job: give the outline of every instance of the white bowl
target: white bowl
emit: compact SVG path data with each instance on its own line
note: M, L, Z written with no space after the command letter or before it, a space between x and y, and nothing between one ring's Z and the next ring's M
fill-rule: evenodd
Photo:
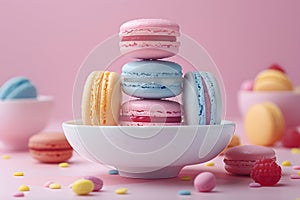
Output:
M300 99L300 93L292 92L263 92L243 91L239 91L238 96L238 102L240 111L243 117L247 113L248 109L255 104L261 103L264 102L272 102L276 104L281 110L284 116L285 122L286 127L295 126L296 126L300 125L300 105L299 107Z
M176 177L181 169L187 165L202 163L212 159L220 153L229 143L235 129L235 123L223 120L221 125L187 126L152 126L140 127L118 126L89 126L83 125L78 121L63 122L63 127L66 137L73 148L82 156L88 160L95 162L113 166L119 170L121 176L135 178L165 178Z
M34 134L42 130L45 126L49 120L53 105L53 98L49 96L41 96L36 99L20 99L12 100L0 101L0 149L6 151L11 151L24 150L28 148L28 139Z

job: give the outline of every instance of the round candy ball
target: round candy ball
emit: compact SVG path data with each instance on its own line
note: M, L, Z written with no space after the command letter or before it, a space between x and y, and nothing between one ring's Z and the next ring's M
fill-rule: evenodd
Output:
M85 176L82 178L89 180L93 182L94 186L93 192L96 192L101 190L103 186L103 181L101 179L94 176Z
M214 188L216 185L216 179L213 173L209 172L203 172L199 174L198 174L194 180L194 187L196 191L203 192L209 192L214 189Z

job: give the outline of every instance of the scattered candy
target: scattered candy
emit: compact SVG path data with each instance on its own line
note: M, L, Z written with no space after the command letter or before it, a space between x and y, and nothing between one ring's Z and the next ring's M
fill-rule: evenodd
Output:
M206 164L205 162L205 166L215 166L215 163L211 162L207 162Z
M299 171L297 173L300 177L300 171Z
M55 183L53 181L49 181L45 183L44 186L44 187L49 188L49 186L53 183Z
M128 190L127 188L119 188L115 190L115 193L118 194L126 194Z
M253 182L249 184L249 187L261 187L261 184L259 183Z
M11 158L9 155L2 155L2 159L7 160Z
M300 154L300 148L292 148L291 151L293 154Z
M18 190L21 191L28 191L31 189L26 185L22 185L20 186L19 186Z
M101 179L94 176L85 176L82 178L89 180L93 182L94 186L93 192L96 192L101 190L103 186L103 181Z
M191 192L187 190L181 190L177 193L180 195L191 195Z
M243 91L253 91L254 83L254 81L252 80L247 80L245 81L241 84L240 90L241 89Z
M283 161L281 165L284 166L291 166L291 162L286 160L287 161Z
M69 164L65 162L61 162L63 163L59 163L59 167L64 168L70 167L69 166Z
M92 181L85 179L81 179L76 181L72 184L72 191L78 195L86 195L93 191L94 187L94 185Z
M189 176L183 176L179 178L183 181L190 181L191 179L191 177Z
M199 174L198 174L194 180L194 189L195 187L196 191L203 192L209 192L214 189L214 188L216 185L216 179L213 173L209 172L203 172Z
M257 161L251 171L250 175L253 180L258 183L259 183L263 186L270 186L274 185L280 180L281 176L281 168L274 160L270 159L263 159L258 161Z
M14 171L13 176L24 176L24 173L22 172L15 172Z
M24 197L25 196L23 192L20 192L13 194L13 197Z
M292 167L294 168L292 169L296 170L300 170L300 165L296 165Z
M50 189L61 189L61 185L57 183L51 183L49 186Z
M300 179L300 175L296 174L293 174L289 176L291 177L289 178L294 179Z
M118 170L114 169L110 170L107 172L111 175L118 175L119 174Z

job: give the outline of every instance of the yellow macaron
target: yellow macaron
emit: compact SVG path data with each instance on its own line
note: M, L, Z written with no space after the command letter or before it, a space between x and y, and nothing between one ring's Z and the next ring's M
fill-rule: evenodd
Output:
M286 74L278 70L268 69L261 72L257 75L255 80L254 82L254 86L253 90L256 91L289 91L293 90L293 85L292 83Z
M249 108L245 116L244 123L245 121L245 127L246 135L250 143L257 145L270 146L274 144L281 139L284 131L285 124L283 115L280 109L276 104L269 102L262 103L256 104Z
M121 92L120 79L118 74L114 72L104 71L93 71L88 77L85 84L82 99L82 116L83 124L88 125L104 125L109 126L118 124L119 113L121 102Z

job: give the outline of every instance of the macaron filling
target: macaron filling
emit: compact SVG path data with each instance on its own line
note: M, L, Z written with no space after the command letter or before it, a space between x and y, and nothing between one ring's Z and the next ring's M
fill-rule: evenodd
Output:
M180 116L168 117L163 117L145 116L121 116L120 119L121 121L134 122L152 123L179 123L181 122L181 118Z
M136 35L132 36L126 36L122 37L121 41L123 42L126 41L167 41L174 42L176 41L176 37L175 36L159 35Z

